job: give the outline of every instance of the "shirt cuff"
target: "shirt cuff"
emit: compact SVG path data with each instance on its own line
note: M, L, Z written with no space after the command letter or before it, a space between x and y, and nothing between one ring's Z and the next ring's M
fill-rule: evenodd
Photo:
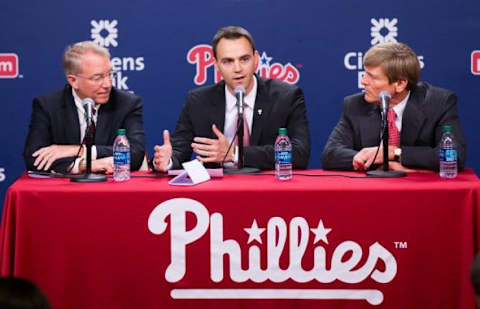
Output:
M170 158L166 170L167 171L171 169L172 169L173 163L172 158ZM153 171L158 172L159 172L159 171L156 166L153 159L152 158L151 164Z
M238 164L238 146L235 146L234 151L233 158L233 162L234 164Z
M92 145L91 150L91 157L92 161L97 159L97 150L95 145Z
M166 169L167 171L171 169L173 165L172 157L171 159L170 157L169 162Z
M79 174L79 165L80 161L84 158L80 157L76 159L75 159L74 163L72 164L74 164L70 172L72 174Z

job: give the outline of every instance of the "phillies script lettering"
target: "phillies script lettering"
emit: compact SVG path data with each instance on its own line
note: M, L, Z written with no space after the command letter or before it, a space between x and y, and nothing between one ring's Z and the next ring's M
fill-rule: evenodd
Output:
M190 49L187 54L187 62L196 66L196 74L194 78L194 83L197 85L204 85L207 81L207 72L210 67L214 67L214 82L217 83L222 79L220 72L217 71L214 66L215 59L214 58L212 49L210 45L203 44L199 44ZM258 75L264 78L276 79L282 81L292 84L299 82L300 74L297 68L290 63L284 65L277 62L270 64L272 57L268 57L266 53L263 52L256 70Z
M266 227L267 239L267 258L266 269L261 269L261 252L259 246L251 245L248 249L248 269L242 269L240 245L235 239L223 239L223 216L219 213L214 213L210 215L206 207L197 201L184 198L178 198L166 201L158 205L149 216L148 223L149 230L153 233L159 235L165 232L168 226L167 217L170 217L170 225L171 261L165 272L165 279L169 282L178 282L185 276L186 268L186 248L205 235L210 227L210 248L211 281L218 282L223 280L225 255L229 257L230 265L229 273L232 280L236 282L244 282L248 280L259 283L268 280L275 282L283 282L289 279L302 283L315 280L322 283L330 283L336 280L351 284L361 282L369 277L379 283L388 283L395 277L397 270L397 264L393 255L377 241L368 248L368 257L363 265L359 268L359 263L362 257L362 248L354 241L344 241L337 246L333 252L331 259L331 267L327 269L326 252L323 246L316 246L313 252L314 260L312 269L306 270L302 268L302 259L306 251L311 228L304 217L296 217L290 220L289 225L282 217L273 217L269 219ZM284 250L288 235L288 246L289 264L287 269L280 268L280 258ZM193 228L187 231L186 226L186 216L189 211L194 215L197 223ZM379 260L383 262L385 266L383 270L375 269ZM322 230L331 230L324 227L320 221ZM258 230L256 220L253 226Z

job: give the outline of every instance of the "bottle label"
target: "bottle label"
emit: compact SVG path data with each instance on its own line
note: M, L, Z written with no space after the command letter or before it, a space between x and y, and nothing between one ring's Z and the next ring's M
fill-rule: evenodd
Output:
M276 151L276 163L281 164L290 164L291 162L292 154L291 156L291 151Z
M113 153L114 165L116 165L130 164L130 152L115 152Z
M441 149L440 152L440 161L450 162L454 162L457 161L457 153L456 149Z

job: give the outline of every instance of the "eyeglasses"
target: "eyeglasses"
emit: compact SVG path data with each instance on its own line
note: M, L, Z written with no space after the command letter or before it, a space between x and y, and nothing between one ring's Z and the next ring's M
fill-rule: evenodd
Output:
M80 77L86 79L95 84L100 84L104 82L106 78L108 81L112 81L113 77L113 75L117 72L112 70L112 71L109 72L104 74L96 74L90 77L86 77L81 75L77 75L75 76Z

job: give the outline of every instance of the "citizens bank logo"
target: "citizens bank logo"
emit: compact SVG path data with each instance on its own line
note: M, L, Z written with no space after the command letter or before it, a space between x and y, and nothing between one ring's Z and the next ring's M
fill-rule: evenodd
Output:
M398 30L396 26L398 19L394 17L391 21L386 18L381 18L377 20L372 18L371 21L372 26L371 29L371 38L372 36L371 44L372 46L380 43L391 42L397 42L396 38L398 33L397 32Z
M19 76L19 63L17 54L13 53L0 53L0 78L15 78Z
M471 70L472 74L476 75L480 75L480 50L476 50L471 53Z
M0 168L0 182L3 182L6 178L5 170L4 168Z
M145 69L144 57L140 56L129 56L125 57L112 57L111 60L112 68L114 72L113 85L116 89L133 91L129 89L128 83L127 83L129 76L126 76L126 74L130 75L130 72L141 71ZM118 20L91 20L91 37L93 41L99 45L107 48L111 46L114 47L118 47Z
M194 83L199 86L205 84L207 81L208 68L213 68L213 79L215 84L222 79L220 72L217 71L214 66L214 59L212 47L206 44L199 44L191 48L188 52L186 57L188 62L196 66L196 73L194 79ZM273 57L269 57L265 51L261 54L258 67L256 69L256 73L260 76L264 78L276 79L282 81L292 84L296 84L300 78L300 74L297 68L289 62L286 64L282 64L277 62L271 63Z
M333 228L326 228L321 218L316 226L310 227L306 219L302 217L294 217L288 222L277 216L269 218L266 227L260 227L254 217L250 226L242 229L249 235L245 245L234 239L224 239L224 234L232 235L231 230L224 231L223 216L218 212L210 214L205 206L197 201L185 198L176 198L164 202L155 207L148 218L148 228L154 235L160 235L169 230L166 234L170 236L170 262L165 271L165 281L172 283L180 282L187 274L186 260L201 261L201 256L189 257L187 247L194 244L197 240L209 240L210 255L204 259L210 267L210 278L204 278L206 282L201 289L173 288L170 293L172 299L265 299L362 300L376 306L383 302L384 296L380 288L394 279L397 273L396 257L378 242L373 242L364 252L369 255L364 258L362 248L356 241L346 240L340 243L334 248L329 248L328 234L333 233ZM330 283L338 284L339 282L350 285L355 284L352 288L332 289L303 289L301 283L320 284L324 286ZM215 284L223 281L225 275L227 282L234 281L237 285L232 289L219 289ZM281 288L277 284L290 280L298 284L299 288ZM276 284L278 288L260 289L253 285L267 282ZM303 268L302 262L312 258L313 267ZM289 256L288 266L280 262L281 256ZM367 279L368 289L358 288ZM244 289L237 284L248 282L248 288ZM187 214L196 225L187 224ZM242 257L248 257L246 261L242 261ZM228 260L227 267L223 264ZM208 283L213 287L208 289Z
M370 43L372 47L373 46L382 43L393 42L397 42L398 30L398 19L396 18L388 19L390 18L379 18L377 19L373 18L369 21L371 21L370 35L372 39L371 39ZM361 84L361 80L364 74L363 62L363 58L364 54L360 51L350 51L345 54L344 59L344 65L347 70L353 71L357 71L357 85L359 89L363 89L365 87ZM422 70L424 66L424 57L417 55Z
M116 27L118 23L117 20L110 21L106 20L101 20L97 21L93 20L91 22L92 27L91 32L91 37L94 41L96 43L101 46L105 47L109 47L111 45L115 47L119 46L116 40L118 36ZM106 36L103 35L106 34Z

